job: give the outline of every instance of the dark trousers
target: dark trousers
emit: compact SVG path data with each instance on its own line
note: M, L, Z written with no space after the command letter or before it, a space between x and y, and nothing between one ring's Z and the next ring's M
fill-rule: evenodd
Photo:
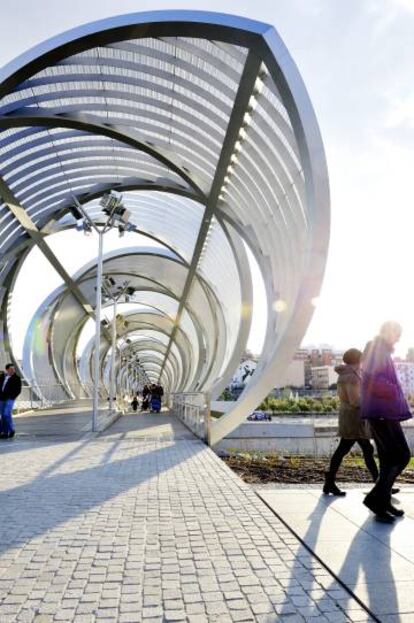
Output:
M395 480L404 469L410 461L411 455L400 421L377 419L379 420L370 420L370 425L372 434L377 450L380 466L379 478L367 497L377 503L382 507L387 507L390 502L392 488Z
M374 482L378 479L378 469L374 457L374 448L368 439L347 439L341 438L339 444L331 458L329 471L330 475L334 478L341 464L343 459L350 451L355 443L358 443L362 451L366 466L371 475Z

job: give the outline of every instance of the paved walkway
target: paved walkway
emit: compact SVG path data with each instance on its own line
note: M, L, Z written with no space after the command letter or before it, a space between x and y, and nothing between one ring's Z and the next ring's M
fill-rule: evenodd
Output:
M154 431L143 436L143 416L132 416L119 421L103 435L76 440L45 437L36 439L22 438L0 444L0 623L28 622L45 623L58 621L122 623L185 621L189 623L253 621L271 623L366 621L370 619L310 554L299 547L296 539L255 494L252 488L242 482L209 448L193 437L177 422L164 416L149 416L148 423Z
M405 487L397 497L406 513L404 518L396 520L391 526L378 523L361 503L367 490L365 486L365 490L348 490L346 498L326 497L316 489L284 490L261 489L259 493L262 497L328 567L374 614L382 623L414 623L414 487ZM298 543L295 550L298 556L307 549ZM341 606L346 607L346 598L340 600Z
M133 439L184 440L182 439L194 440L194 436L190 430L176 418L163 413L159 414L143 414L139 413L124 416L119 419L101 435L104 437L123 439Z
M46 409L36 410L18 415L14 416L16 428L20 436L28 436L32 437L47 436L52 436L80 437L85 433L91 431L92 421L92 401L85 400L83 405L80 400L79 403L74 406L67 404L57 409ZM100 411L100 422L104 422L109 416L109 411L104 409L102 403Z
M79 438L91 431L92 421L92 402L84 400L84 404L79 404L75 406L65 405L55 409L41 409L14 416L17 431L20 437L64 437ZM104 434L109 435L130 436L144 438L161 438L165 439L180 438L193 438L192 433L177 420L161 414L155 415L139 412L122 417L115 422ZM109 410L102 407L107 406L102 402L99 414L99 424L103 426L110 424L111 416Z

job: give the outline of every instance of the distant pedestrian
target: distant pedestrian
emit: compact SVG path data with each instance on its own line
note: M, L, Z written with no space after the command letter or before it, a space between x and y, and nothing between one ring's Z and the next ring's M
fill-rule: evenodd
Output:
M138 407L138 399L137 395L135 395L131 403L132 408L134 412L136 412Z
M382 324L379 335L367 344L363 355L362 370L361 416L368 420L377 449L380 465L379 477L374 487L365 498L364 503L377 517L380 521L391 523L395 517L403 515L403 511L394 507L391 503L392 488L396 479L410 461L410 451L400 421L411 419L412 415L402 390L391 356L395 345L401 337L402 329L400 325L392 320Z
M142 392L142 396L143 398L141 406L141 411L145 411L149 409L149 405L150 391L148 385L144 385Z
M378 476L378 469L374 457L374 448L370 441L371 434L368 423L361 419L360 408L361 382L361 369L360 371L362 352L355 348L351 348L344 353L343 358L344 363L334 368L338 375L337 390L340 401L340 405L338 421L338 431L340 438L339 444L331 458L329 470L325 475L324 493L339 496L344 496L345 492L340 490L335 483L335 478L343 459L351 450L355 443L359 445L363 453L366 466L375 482Z
M161 386L154 383L153 383L150 388L151 394L151 410L152 412L159 413L161 409L161 397L162 399L163 390Z
M5 367L5 372L0 372L0 414L1 418L0 439L12 439L15 435L15 428L12 415L15 400L21 392L21 379L16 373L14 366L9 362Z

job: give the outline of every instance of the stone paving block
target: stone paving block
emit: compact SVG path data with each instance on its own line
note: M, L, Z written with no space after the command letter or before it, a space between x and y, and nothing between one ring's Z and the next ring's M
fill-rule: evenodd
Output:
M246 600L242 599L237 599L233 600L229 600L227 603L229 610L234 611L239 610L243 610L248 609L249 604L248 604Z
M350 620L352 621L352 617L351 620L345 613L338 611L336 612L330 612L324 613L324 615L328 620L331 623L349 623L349 619Z
M229 611L226 605L226 604L221 601L218 601L214 602L210 602L206 604L206 606L207 614L211 617L215 615L228 615Z
M119 617L119 623L140 623L143 621L157 621L162 620L162 617L154 617L148 618L144 617L144 615L140 613L134 613L130 612L132 613L121 613Z
M166 622L166 623L173 622L177 622L186 621L187 617L185 611L174 610L168 611L170 610L165 610L164 613L164 618Z
M229 614L231 614L232 621L236 623L247 622L252 622L256 619L255 618L251 610L247 609L242 610L234 611L233 611Z
M199 603L188 604L185 606L185 610L188 616L189 615L193 615L197 614L202 615L200 614L205 614L206 610L206 607L204 603L199 602Z
M256 615L263 614L267 614L274 613L274 609L271 603L261 602L257 603L254 603L250 605L252 612Z

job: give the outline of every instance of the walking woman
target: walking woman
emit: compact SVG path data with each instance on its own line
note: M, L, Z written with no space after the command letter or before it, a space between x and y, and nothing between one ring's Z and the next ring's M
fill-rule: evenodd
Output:
M374 487L365 498L364 503L376 516L377 520L388 523L404 514L402 510L393 506L391 502L391 495L396 492L393 488L395 480L410 462L411 453L400 422L413 418L411 412L400 383L391 357L395 344L400 340L402 329L400 324L394 321L388 321L382 325L379 335L366 345L363 360L363 368L361 410L362 417L368 420L377 449L380 465L380 475Z
M340 442L333 455L330 462L329 470L325 475L324 493L342 497L347 494L338 488L335 482L336 475L344 457L349 453L355 443L359 445L363 453L366 466L375 482L378 477L378 469L374 457L374 448L370 441L370 431L368 423L361 419L360 412L361 377L361 365L362 353L358 349L352 348L344 352L343 359L344 364L334 368L338 375L337 390L340 401L339 420L338 418Z

